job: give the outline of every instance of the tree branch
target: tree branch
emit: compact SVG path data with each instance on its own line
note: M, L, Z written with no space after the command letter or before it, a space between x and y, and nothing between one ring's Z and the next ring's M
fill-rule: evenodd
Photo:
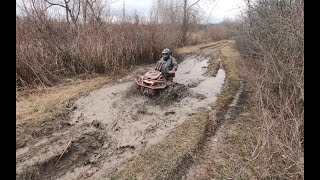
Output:
M60 4L54 3L49 2L48 0L43 0L52 6L55 5L65 8L67 8L65 6ZM70 1L71 0L69 0L69 1Z
M195 2L187 8L187 11L193 6L197 4L200 0L198 0Z
M54 5L52 4L48 4L50 5L43 10L45 11L52 6Z

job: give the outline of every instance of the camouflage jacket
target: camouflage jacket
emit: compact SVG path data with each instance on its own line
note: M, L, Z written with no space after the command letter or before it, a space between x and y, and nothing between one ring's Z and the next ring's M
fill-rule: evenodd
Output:
M173 69L174 68L176 68L177 70L178 66L177 62L171 55L167 61L165 61L162 57L157 63L155 69L160 71L163 72L167 72Z

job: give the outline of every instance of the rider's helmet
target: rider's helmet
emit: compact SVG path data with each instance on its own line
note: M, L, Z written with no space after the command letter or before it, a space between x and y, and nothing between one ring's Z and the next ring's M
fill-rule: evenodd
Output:
M162 52L162 56L164 60L168 60L171 54L171 50L167 48L165 48Z

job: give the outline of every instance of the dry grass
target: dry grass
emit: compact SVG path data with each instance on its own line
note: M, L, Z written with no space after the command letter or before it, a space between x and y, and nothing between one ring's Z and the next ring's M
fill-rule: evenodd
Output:
M228 109L228 105L230 104L234 97L240 87L240 77L238 69L236 63L237 65L237 60L239 56L238 52L234 50L235 49L231 46L235 43L231 41L230 42L231 44L222 48L221 51L221 56L223 59L223 66L225 70L226 74L225 84L224 85L223 89L220 94L219 94L216 102L215 109L217 112L217 116L221 116L222 119L221 113L222 114L224 114ZM212 66L212 68L217 68L214 66Z
M195 45L199 44L204 43L219 41L230 38L230 34L225 24L225 22L219 24L205 25L199 25L195 31L191 34L188 40L188 45Z
M219 151L214 151L215 157L211 158L210 167L208 168L209 174L211 178L220 179L259 179L257 175L257 171L265 171L267 169L262 169L260 165L252 163L257 157L258 151L255 152L257 143L256 138L257 134L256 129L253 129L255 122L251 120L250 114L246 112L237 116L233 123L229 125L219 137L220 141L216 144L219 146ZM241 111L247 111L247 109Z
M209 158L204 161L207 163L200 167L200 171L205 173L201 176L211 179L255 179L251 171L244 168L246 163L249 162L248 157L250 157L251 148L253 143L252 140L252 135L250 132L250 126L248 126L247 114L242 115L243 121L241 122L234 120L231 122L226 122L225 127L215 138L220 140L214 145L218 147L213 149L205 158ZM224 67L226 71L226 82L224 90L218 95L217 104L217 117L220 121L224 121L224 116L228 109L228 105L233 99L240 87L240 76L237 64L239 57L239 53L229 46L220 49L224 59ZM247 174L244 176L244 172Z
M91 25L85 28L81 28L70 26L62 22L46 19L39 19L32 16L30 17L16 17L16 29L17 33L16 40L16 61L17 65L16 70L16 84L18 88L45 86L54 86L60 83L62 79L76 77L80 75L103 74L111 75L118 72L123 69L127 69L134 65L153 63L161 57L161 51L167 47L171 49L177 46L179 39L177 34L178 32L175 25L170 26L159 24L135 24L127 23L115 24L104 22L98 25Z
M31 94L27 96L21 97L18 98L16 104L16 125L18 126L28 122L32 122L38 120L46 118L51 118L56 116L64 112L68 103L70 99L76 98L83 94L87 93L104 85L112 80L108 77L96 77L96 78L85 80L78 80L74 82L62 86L58 86L51 88L44 89L37 93Z
M245 83L245 90L247 98L244 113L235 120L236 121L225 133L223 137L223 143L219 145L222 151L216 156L220 158L213 159L214 165L212 169L214 179L304 179L304 65L304 29L303 25L304 19L304 1L277 1L266 1L259 1L252 6L247 13L248 16L236 25L234 29L237 46L242 57L238 66Z
M214 154L214 156L208 157L210 159L208 164L206 168L209 177L216 179L257 179L253 170L247 166L254 157L251 157L252 153L252 148L254 143L254 134L251 134L252 130L250 126L248 126L249 123L247 118L247 114L238 116L234 121L237 122L231 124L221 133L216 137L220 140L215 144L219 148L210 153Z
M208 176L212 179L293 179L303 179L302 173L304 165L303 162L303 158L298 152L296 159L288 154L291 151L280 148L267 138L265 132L267 129L258 122L263 117L257 117L258 113L257 108L258 106L251 100L255 98L250 92L245 92L247 99L241 106L241 114L236 117L236 119L229 123L223 132L218 136L219 140L216 146L219 146L218 150L210 153L215 155L211 156L206 167L204 167ZM229 72L227 79L230 89L229 91L234 91L238 87L239 69L229 56L225 56L225 68L235 69ZM225 55L234 54L230 48L228 47L221 50ZM218 104L220 100L226 101L229 97L222 92L219 96ZM268 134L269 138L279 138L271 134L271 129L269 129L270 134Z
M219 41L215 42L205 43L193 46L186 46L179 48L175 50L175 53L182 54L192 54L198 52L199 52L200 49L205 47L210 46L216 45L222 42L226 42L226 40L222 40L224 41Z
M237 89L238 89L240 84L239 82L240 80L240 75L237 66L237 58L239 58L239 55L237 51L235 51L235 49L229 46L227 46L223 48L222 47L221 51L224 58L224 65L227 75L227 83L236 83L237 85L233 87Z

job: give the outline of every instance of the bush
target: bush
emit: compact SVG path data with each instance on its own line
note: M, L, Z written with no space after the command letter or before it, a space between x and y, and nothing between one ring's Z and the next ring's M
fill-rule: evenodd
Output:
M153 63L158 60L162 49L166 47L172 48L176 46L178 41L178 35L174 35L177 31L175 26L163 26L160 24L139 24L127 23L115 24L101 23L92 25L88 24L86 29L80 26L75 27L63 22L51 20L36 19L29 17L17 17L16 22L16 83L18 87L28 87L42 84L46 86L53 85L66 77L73 77L77 75L83 74L106 73L110 74L120 69L124 69L136 64Z
M250 107L254 116L252 120L255 121L254 126L248 134L255 133L256 148L254 152L260 152L250 164L252 169L255 169L258 177L266 179L302 179L304 171L303 169L304 147L304 1L299 0L295 1L283 0L278 1L270 0L265 1L255 1L255 4L248 4L248 10L246 16L243 21L239 22L232 28L238 48L244 60L242 62L242 74L248 85L247 90L251 92Z
M226 26L222 23L220 24L203 25L199 25L197 29L192 33L190 39L189 37L188 45L194 45L202 43L206 43L216 41L218 41L231 38L230 37L230 34Z

